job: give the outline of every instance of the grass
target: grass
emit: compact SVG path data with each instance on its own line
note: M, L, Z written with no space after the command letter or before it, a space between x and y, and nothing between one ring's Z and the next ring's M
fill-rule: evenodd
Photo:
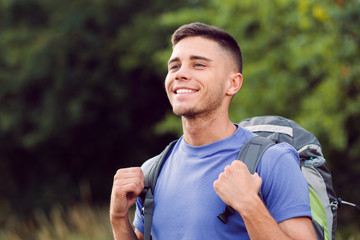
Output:
M14 217L7 219L0 229L0 240L109 240L113 239L112 232L109 220L108 210L108 206L96 207L95 207L85 203L70 207L69 207L67 211L61 206L54 206L48 216L41 211L34 212L33 217L29 220L24 220ZM336 240L360 240L360 229L355 225L350 225L345 227L343 226L339 227L336 236ZM132 209L130 218L133 219L133 209Z
M108 213L108 207L93 207L86 204L83 204L74 206L65 211L63 207L57 206L53 208L48 216L41 211L35 212L30 220L21 220L15 217L9 219L5 222L4 226L0 231L0 240L81 240L102 240L113 239Z

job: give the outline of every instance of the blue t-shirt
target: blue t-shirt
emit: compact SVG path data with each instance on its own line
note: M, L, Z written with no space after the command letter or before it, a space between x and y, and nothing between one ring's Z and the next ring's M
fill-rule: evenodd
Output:
M181 137L174 147L171 154L166 161L158 178L154 196L154 209L151 233L154 240L182 239L186 240L231 239L249 239L244 223L239 213L230 216L227 223L223 224L216 216L222 213L226 205L216 193L213 187L214 182L227 165L231 164L236 158L243 144L250 138L255 135L251 132L239 127L237 131L230 137L204 146L196 147L190 145ZM279 222L296 217L306 216L311 217L311 211L309 203L309 194L308 186L300 170L298 154L291 146L285 143L280 143L269 148L264 154L259 164L257 171L263 181L261 188L264 203L275 220ZM144 221L141 215L142 204L139 198L136 203L137 207L133 224L140 232L144 233ZM144 172L154 159L149 159L142 167Z

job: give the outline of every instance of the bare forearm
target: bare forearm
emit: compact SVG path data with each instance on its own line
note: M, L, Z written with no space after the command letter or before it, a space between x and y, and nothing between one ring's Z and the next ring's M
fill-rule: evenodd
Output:
M112 220L111 218L111 222L114 238L114 240L138 240L138 239L130 222L128 218L113 218Z
M316 239L315 233L310 218L306 217L302 217L292 218L284 221L278 224L268 211L265 206L261 200L258 196L254 196L252 201L247 203L247 207L234 207L241 215L244 221L249 235L251 239L295 239L293 240L299 239Z
M248 206L240 208L236 207L236 209L241 215L244 221L247 231L249 235L250 239L263 239L267 240L272 239L290 239L282 230L278 224L271 215L266 208L259 197L256 196L251 203L249 202Z

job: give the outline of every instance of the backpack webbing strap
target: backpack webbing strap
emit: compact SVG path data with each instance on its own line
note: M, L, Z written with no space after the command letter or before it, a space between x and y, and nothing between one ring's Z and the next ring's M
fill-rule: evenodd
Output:
M243 146L240 151L237 159L243 161L248 168L249 172L253 175L255 173L260 160L266 150L271 146L275 144L274 142L267 138L259 136L255 136L247 141ZM224 224L227 223L227 218L233 214L234 214L235 210L231 207L227 205L225 208L223 213L222 213L217 216ZM261 199L262 197L260 191L259 190L259 195Z
M151 233L152 219L153 215L154 199L154 192L157 179L160 171L171 150L177 141L177 139L169 144L159 156L155 158L152 164L146 172L145 175L145 186L141 194L140 193L140 198L143 204L142 212L144 219L144 240L152 240Z

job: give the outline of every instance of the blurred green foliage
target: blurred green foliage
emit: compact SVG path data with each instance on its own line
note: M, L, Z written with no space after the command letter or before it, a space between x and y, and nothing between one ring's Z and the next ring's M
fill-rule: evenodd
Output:
M336 193L348 201L360 202L360 30L360 0L339 0L328 2L309 0L279 0L258 2L249 0L196 0L180 1L150 0L146 1L80 0L47 1L43 0L2 0L0 7L0 182L0 222L14 212L25 214L30 213L35 208L49 209L56 202L67 204L81 200L81 183L89 183L93 201L107 201L111 190L112 177L118 167L140 165L143 160L157 153L173 138L181 133L180 119L172 115L163 88L163 82L166 72L166 63L171 51L169 40L172 33L178 26L190 22L199 21L222 27L234 36L242 49L244 58L244 85L234 99L230 113L232 121L237 122L245 118L264 114L279 115L291 118L316 135L321 142L332 173ZM339 224L346 225L355 222L360 223L360 214L347 207L339 209Z
M160 151L169 140L169 136L154 137L152 127L162 116L169 107L163 88L163 79L153 59L154 52L168 47L168 36L172 30L156 25L152 20L155 13L162 13L164 1L109 1L105 0L83 1L8 0L0 2L0 155L1 162L0 175L0 207L0 221L13 212L28 214L35 208L50 208L52 204L59 202L67 204L80 199L80 182L90 182L94 201L107 201L110 194L113 176L119 167L140 165L144 159ZM166 9L176 9L178 3L174 3Z

